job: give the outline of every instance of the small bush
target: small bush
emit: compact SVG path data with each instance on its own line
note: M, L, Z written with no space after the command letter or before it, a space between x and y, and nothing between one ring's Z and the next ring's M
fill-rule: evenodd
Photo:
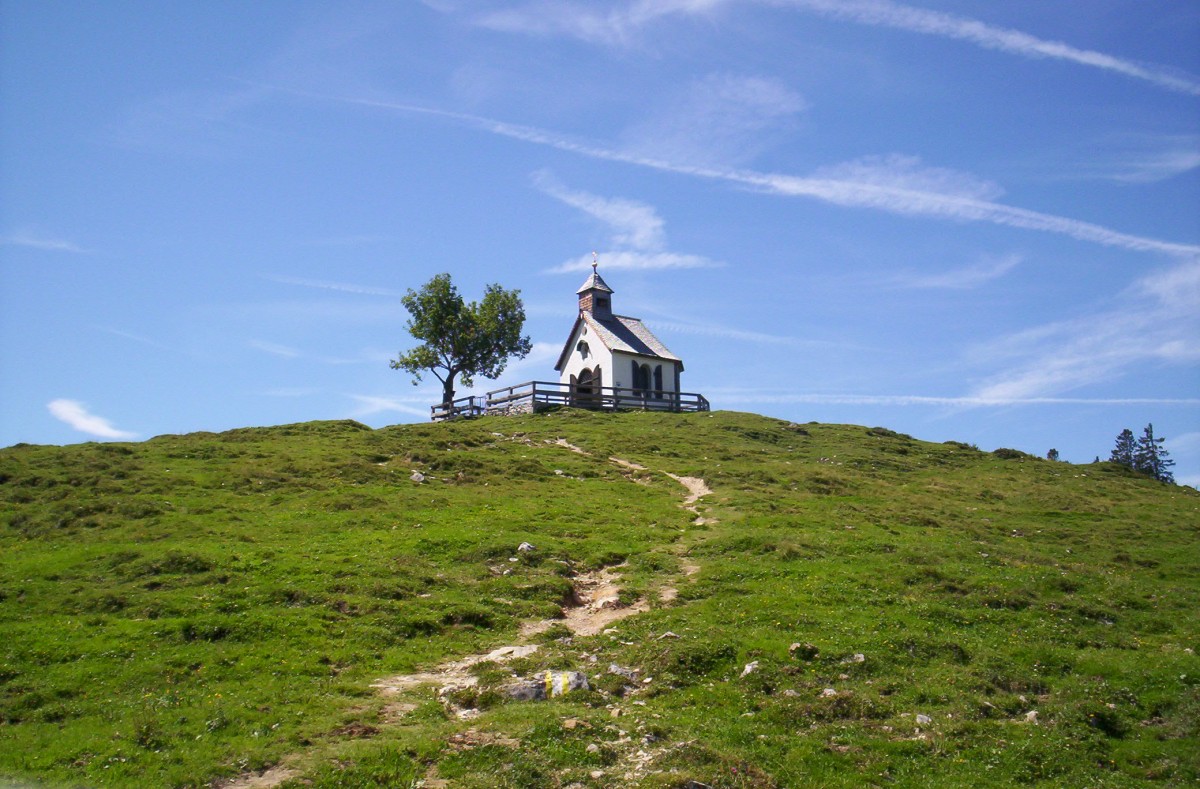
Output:
M492 612L480 607L471 606L454 608L444 614L441 619L442 624L449 626L462 625L490 629L494 626L494 620Z
M141 575L176 574L198 574L212 569L214 565L211 561L199 556L175 550L171 550L159 559L146 561L139 569Z
M894 431L890 429L882 427L873 427L866 430L867 436L890 438L898 438L908 440L912 440L912 436Z
M195 621L187 620L180 624L180 635L185 642L202 641L215 642L227 638L231 633L231 629L223 623L209 620Z

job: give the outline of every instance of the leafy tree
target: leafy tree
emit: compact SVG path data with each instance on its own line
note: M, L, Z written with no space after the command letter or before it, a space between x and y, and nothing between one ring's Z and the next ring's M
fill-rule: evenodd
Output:
M1118 435L1115 446L1108 460L1131 469L1135 469L1135 454L1137 450L1137 444L1133 432L1127 428Z
M1134 454L1134 469L1146 474L1163 483L1174 484L1174 478L1169 469L1176 463L1169 457L1169 453L1163 445L1166 439L1159 437L1155 438L1152 424L1148 424L1144 429L1143 434L1138 440Z
M1055 448L1051 448L1047 453L1047 459L1051 461L1058 461L1060 458L1058 450Z
M443 405L448 406L454 401L456 376L465 384L471 387L475 376L491 379L501 375L510 357L523 358L532 349L529 336L521 336L526 314L518 290L506 290L495 284L487 285L482 302L466 303L453 284L449 274L443 273L435 276L418 291L410 289L401 300L411 317L405 326L413 337L424 342L390 362L391 368L405 370L413 375L413 385L417 384L426 370L432 372L443 385Z

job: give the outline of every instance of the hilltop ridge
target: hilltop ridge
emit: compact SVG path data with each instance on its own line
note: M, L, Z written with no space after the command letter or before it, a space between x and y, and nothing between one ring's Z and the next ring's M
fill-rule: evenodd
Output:
M147 786L268 785L363 786L738 786L1177 785L1200 780L1200 668L1196 655L1200 598L1200 493L1162 485L1108 463L1076 465L954 443L931 444L882 428L794 423L743 413L562 412L372 429L350 420L159 437L138 443L0 449L0 616L7 638L0 655L0 776L59 785ZM548 670L584 672L592 689L537 703L508 700L505 683ZM475 683L438 693L440 673L455 667ZM602 610L613 616L596 629L577 627L573 617Z

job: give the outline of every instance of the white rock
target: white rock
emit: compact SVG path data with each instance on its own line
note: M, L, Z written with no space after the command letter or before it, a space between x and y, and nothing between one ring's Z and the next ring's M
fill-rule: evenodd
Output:
M535 550L535 547L531 544L527 542L522 542L517 549L520 552L530 552Z
M922 714L917 714L915 720L918 725L926 725L932 723L932 718L926 715Z
M746 664L740 676L744 677L758 670L759 666L759 661L753 661L753 662Z
M418 471L413 471L410 477L410 480L417 483L421 483L425 481L425 476Z
M821 697L833 697L838 695L837 689L829 688L824 688L821 693Z
M1024 719L1028 723L1037 724L1038 720L1038 712L1035 710L1031 710L1025 714Z

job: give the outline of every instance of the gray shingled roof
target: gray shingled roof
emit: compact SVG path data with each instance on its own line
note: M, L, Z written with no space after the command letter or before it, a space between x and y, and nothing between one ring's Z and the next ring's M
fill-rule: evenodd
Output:
M589 328L608 349L671 361L680 362L682 370L682 360L670 352L656 336L638 319L625 316L615 316L611 319L602 320L587 312L581 312L576 324L569 337L573 337L579 321L586 321ZM569 338L559 357L554 369L561 371L572 349Z
M625 316L614 315L612 319L600 319L589 313L582 313L582 317L588 325L602 340L607 348L612 350L660 358L673 361L681 361L638 319Z

